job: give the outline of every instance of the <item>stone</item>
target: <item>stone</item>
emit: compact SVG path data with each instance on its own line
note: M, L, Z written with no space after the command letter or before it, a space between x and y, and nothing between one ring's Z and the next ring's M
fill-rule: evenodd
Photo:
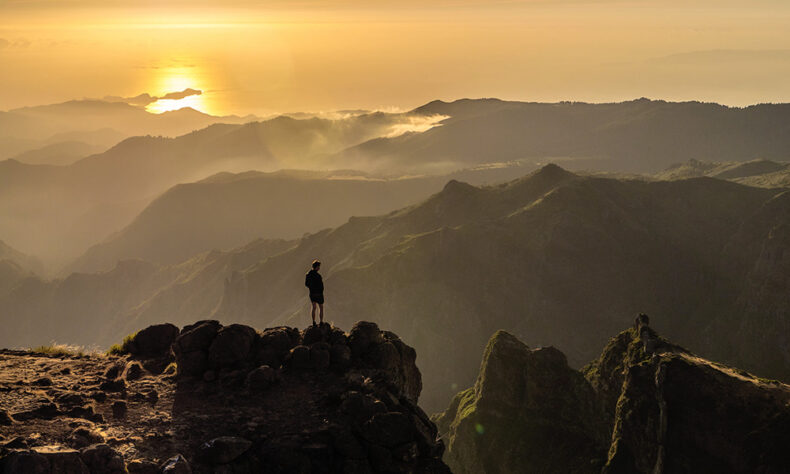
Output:
M130 362L126 367L124 373L124 378L128 381L133 381L138 379L142 377L143 373L143 369L139 362Z
M15 423L15 421L11 415L6 411L4 410L0 410L0 426L8 426L14 423Z
M277 372L272 368L266 365L264 365L251 371L247 376L245 382L245 386L251 390L258 391L267 389L277 382Z
M360 321L355 324L349 334L348 339L348 344L352 351L353 357L360 357L367 353L370 348L382 342L383 340L382 334L377 324L370 322Z
M69 441L72 446L79 449L95 444L102 443L105 441L103 436L99 433L85 426L81 426L74 429L69 436Z
M319 342L310 346L310 361L313 368L317 370L324 370L330 366L331 357L329 344L325 342Z
M119 453L106 444L95 444L81 450L80 455L81 459L90 470L91 474L126 474L124 459Z
M358 459L362 460L367 458L367 451L360 441L350 430L342 428L338 428L332 431L332 438L335 451L342 456L349 459Z
M256 343L256 361L261 364L269 365L273 367L277 367L281 364L283 359L294 346L298 343L300 335L296 328L281 327L267 329L260 333Z
M52 386L52 380L48 377L41 377L32 382L32 385L37 386L43 387Z
M331 345L330 354L331 365L340 369L345 369L351 366L351 357L352 353L350 347L343 343Z
M89 474L90 472L86 465L81 460L79 451L54 445L34 447L30 449L32 451L44 457L49 462L50 472L54 473L71 474Z
M99 389L105 392L123 392L126 388L126 384L124 380L120 378L113 380L106 380L100 384Z
M208 383L213 382L217 379L217 375L216 371L212 370L207 370L203 375L203 381Z
M375 415L363 425L360 431L365 439L374 444L382 446L392 447L404 444L415 440L415 429L409 416L405 414L396 412L389 412L387 413L379 413Z
M29 448L27 440L24 437L18 436L3 443L0 447L7 449L25 449Z
M306 369L311 367L310 358L310 350L307 346L299 345L291 349L283 364L287 367L295 369Z
M112 408L113 416L117 419L121 419L125 418L128 410L127 403L124 401L116 401L112 403Z
M113 364L107 368L104 374L104 377L109 380L113 380L115 379L120 375L122 367L117 364Z
M191 468L189 464L185 458L180 454L173 457L164 462L159 471L163 474L191 474L192 472Z
M33 451L16 451L9 454L2 460L3 474L51 474L49 461L44 456Z
M227 464L235 460L249 449L252 444L252 442L243 438L227 436L212 439L202 444L199 449L201 458L209 464L216 465Z
M64 392L55 396L55 401L59 406L64 406L85 405L86 401L85 397L77 393L69 392Z
M127 472L130 474L159 474L159 466L155 463L151 461L147 460L133 460L127 463L126 466Z
M211 344L221 327L219 321L211 320L209 321L201 321L189 326L183 328L173 344L173 349L177 356L179 352L208 351Z
M234 324L223 328L218 332L209 349L208 358L209 366L213 368L239 367L249 356L257 335L256 331L252 328L248 326L238 324Z
M317 325L315 326L310 326L304 330L302 337L302 344L309 346L318 342L325 341L328 330L328 327L324 325Z
M150 358L166 356L170 352L171 346L179 335L179 328L172 324L166 323L164 324L152 325L138 332L128 343L126 349L133 355L142 358Z
M204 351L193 351L176 354L177 370L178 376L201 376L206 370L208 366L208 354Z
M88 397L99 402L104 402L107 398L107 396L105 392L101 391L93 391L95 392L91 392L88 396L90 396Z

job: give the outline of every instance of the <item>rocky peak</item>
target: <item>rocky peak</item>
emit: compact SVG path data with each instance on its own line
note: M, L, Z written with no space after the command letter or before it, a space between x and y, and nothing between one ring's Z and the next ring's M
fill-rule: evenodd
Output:
M434 424L417 404L422 385L414 350L392 332L382 330L373 322L358 322L349 332L324 324L301 330L285 326L259 330L240 324L223 325L217 321L200 321L179 329L167 324L149 327L128 338L116 352L130 352L122 357L96 356L77 358L46 359L30 353L0 354L0 383L9 378L24 377L12 386L14 402L0 393L0 473L65 472L96 473L124 472L274 472L394 472L437 473L450 472L441 460L444 448ZM21 367L41 367L49 376L44 380L24 379L36 372ZM162 367L169 360L176 364Z
M445 459L455 473L534 472L647 473L698 472L784 472L790 459L785 447L790 437L790 386L758 378L746 372L705 360L661 338L650 326L649 317L639 314L633 326L612 338L598 358L580 372L568 368L562 355L553 348L530 350L513 336L499 331L488 342L477 385L458 394L445 412L434 418L448 446Z

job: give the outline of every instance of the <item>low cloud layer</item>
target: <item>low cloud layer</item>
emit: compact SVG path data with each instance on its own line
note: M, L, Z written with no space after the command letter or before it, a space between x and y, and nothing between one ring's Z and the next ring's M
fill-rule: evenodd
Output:
M106 96L104 100L115 102L124 102L131 105L140 106L146 106L160 100L179 100L191 96L198 95L202 95L202 90L187 88L185 90L170 92L158 97L145 93L132 97Z

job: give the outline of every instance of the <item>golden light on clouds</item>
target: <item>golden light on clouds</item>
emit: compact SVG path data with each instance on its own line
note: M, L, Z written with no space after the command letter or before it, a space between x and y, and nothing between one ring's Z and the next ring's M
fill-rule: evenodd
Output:
M200 72L195 67L187 66L152 70L155 77L154 84L150 88L150 93L160 99L148 105L145 109L153 113L162 113L188 107L209 114L214 113L206 102L206 85L201 83L199 76ZM167 95L188 90L195 90L201 93L194 93L185 97L175 99L165 98Z
M387 8L356 0L298 1L299 11L286 10L292 2L275 1L279 8L267 10L250 1L145 1L136 6L121 1L25 2L18 0L0 4L0 70L14 72L0 75L0 110L81 98L130 97L145 93L158 97L187 89L201 90L203 94L157 101L146 108L155 113L187 107L214 114L239 114L417 106L430 100L481 97L543 101L571 100L610 101L647 97L675 100L707 100L739 105L758 102L790 100L790 87L785 79L790 73L790 2L775 0L702 0L694 9L679 0L635 1L516 1L486 2L459 0L384 2ZM65 8L79 3L80 9Z

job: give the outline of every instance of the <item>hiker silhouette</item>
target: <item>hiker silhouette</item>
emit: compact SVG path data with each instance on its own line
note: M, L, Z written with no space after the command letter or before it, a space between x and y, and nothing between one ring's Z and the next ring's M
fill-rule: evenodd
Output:
M324 321L324 310L323 306L324 302L324 294L323 296L324 287L322 277L319 272L321 264L320 260L314 260L311 265L311 270L305 275L305 285L309 290L309 296L311 303L311 312L312 324L316 326L316 307L320 308L319 316L321 325Z

